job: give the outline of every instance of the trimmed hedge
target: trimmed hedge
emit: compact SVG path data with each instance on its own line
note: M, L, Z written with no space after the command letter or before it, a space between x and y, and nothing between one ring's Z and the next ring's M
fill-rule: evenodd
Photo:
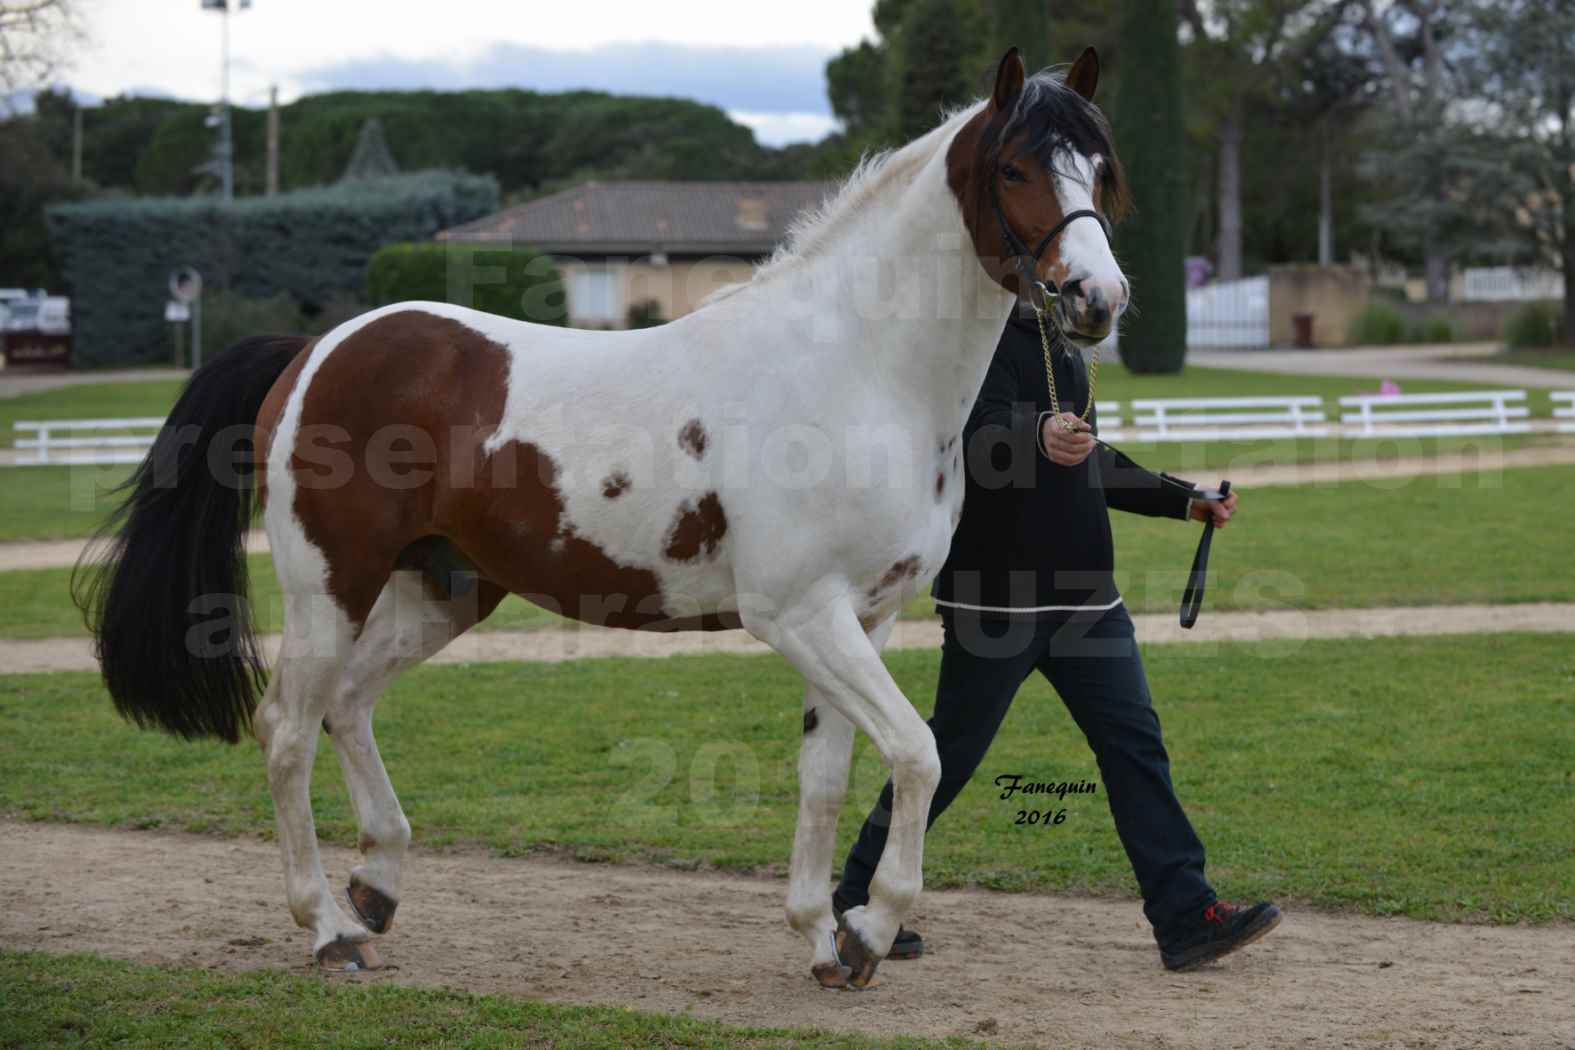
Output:
M1505 324L1505 341L1509 349L1545 349L1564 344L1563 320L1561 312L1551 303L1532 302L1526 304L1509 317Z
M261 300L286 292L310 315L334 299L364 299L368 258L386 242L431 237L437 230L497 211L500 193L493 177L432 171L267 197L244 198L227 205L215 198L107 200L53 207L47 212L51 239L61 258L73 299L74 361L84 368L164 361L169 345L163 317L170 271L192 265L204 275L205 287Z
M430 242L387 245L373 254L367 269L367 285L373 306L411 300L448 302L522 320L557 325L566 324L566 296L560 273L550 258L530 251L476 244Z
M1406 322L1402 315L1391 306L1375 302L1370 304L1352 319L1347 338L1352 345L1396 345L1406 341Z

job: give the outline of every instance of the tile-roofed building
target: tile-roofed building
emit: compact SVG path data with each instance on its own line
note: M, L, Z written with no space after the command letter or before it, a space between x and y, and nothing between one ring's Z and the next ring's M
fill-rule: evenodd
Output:
M438 239L465 243L502 241L544 252L578 256L701 255L725 254L757 258L769 254L785 235L788 225L800 211L820 203L835 187L825 182L732 182L592 181L438 233Z
M552 255L564 277L570 324L589 327L619 327L636 321L635 315L667 321L693 311L707 295L723 285L750 279L754 264L777 248L796 214L826 199L837 187L826 182L760 182L592 181L438 233L437 239L460 244L502 244Z

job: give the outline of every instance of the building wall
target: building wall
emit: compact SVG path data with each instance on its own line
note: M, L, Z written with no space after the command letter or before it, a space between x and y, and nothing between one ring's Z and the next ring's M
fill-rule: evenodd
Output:
M663 263L644 261L558 259L558 265L569 293L570 324L580 327L624 327L627 310L635 303L651 300L657 302L659 315L666 320L672 320L692 312L710 294L724 285L749 280L754 270L753 260L720 257L695 261L680 260ZM581 280L577 275L602 272L612 276L617 292L616 318L587 316L580 312L575 302L574 287Z
M1347 346L1350 324L1368 303L1371 289L1366 271L1353 266L1322 266L1308 264L1269 267L1270 346L1295 347L1294 315L1305 313L1313 315L1313 345L1321 348Z

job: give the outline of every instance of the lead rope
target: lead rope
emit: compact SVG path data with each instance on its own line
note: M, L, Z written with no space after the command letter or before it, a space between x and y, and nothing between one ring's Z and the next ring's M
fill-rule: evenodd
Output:
M1052 345L1045 323L1046 310L1031 299L1038 323L1052 411L1059 425L1067 432L1075 431L1075 424L1060 418L1061 412L1054 374ZM1099 367L1099 350L1096 344L1088 369L1090 386L1087 401L1079 417L1082 422L1087 423L1094 405ZM1043 296L1047 305L1057 298L1057 293L1044 289Z

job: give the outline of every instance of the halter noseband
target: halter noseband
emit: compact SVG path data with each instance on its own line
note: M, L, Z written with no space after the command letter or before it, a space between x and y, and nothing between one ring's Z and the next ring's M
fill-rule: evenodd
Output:
M1042 310L1059 297L1059 289L1052 289L1037 277L1035 266L1050 243L1074 221L1081 218L1092 218L1099 222L1108 242L1112 232L1107 219L1096 211L1084 209L1069 213L1040 240L1031 254L1026 245L1011 227L1002 208L993 179L990 185L990 199L1008 248L1013 252L1014 262L1020 277L1020 296L1026 298L1036 310Z

